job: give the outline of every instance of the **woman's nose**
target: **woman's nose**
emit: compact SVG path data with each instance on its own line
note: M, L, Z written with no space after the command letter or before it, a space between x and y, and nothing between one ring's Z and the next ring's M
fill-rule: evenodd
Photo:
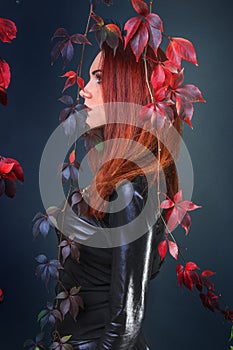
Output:
M82 98L91 98L92 97L91 92L86 89L86 86L82 91L81 89L79 93Z

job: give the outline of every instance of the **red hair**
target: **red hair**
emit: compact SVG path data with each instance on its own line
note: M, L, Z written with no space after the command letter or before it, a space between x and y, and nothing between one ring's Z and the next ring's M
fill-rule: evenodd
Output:
M158 170L158 164L155 157L158 155L158 142L155 132L150 133L147 129L152 130L152 126L150 121L135 125L135 118L139 118L137 107L152 103L150 96L145 77L145 66L142 57L137 62L129 44L124 51L122 42L120 42L114 57L113 49L103 42L101 53L102 51L102 93L107 124L102 127L103 137L103 141L117 139L116 144L108 144L105 142L103 151L98 151L94 148L89 152L88 156L89 164L94 175L93 179L88 189L90 206L87 214L102 218L105 214L106 203L101 200L103 199L108 200L109 196L121 181L125 179L131 180L138 175L147 175L150 180L149 186L156 182ZM169 131L173 128L169 128L165 125L161 132L164 135L162 139L166 139L166 146L160 142L160 171L164 172L168 196L172 198L177 191L179 186L177 173L173 157L167 149L172 149L172 155L178 154L180 145L179 138L173 136L175 134ZM146 55L154 60L147 60L148 77L150 77L155 66L156 58L152 50L148 47ZM176 116L173 125L178 132L177 135L182 134L182 121ZM158 54L159 60L164 61L166 57L163 51L159 47ZM122 114L121 111L121 104L117 104L117 113L114 108L115 102L122 102ZM148 153L149 149L154 155L153 160ZM132 140L135 141L135 149L132 148ZM136 161L143 165L143 167L137 166ZM96 195L96 189L99 193L99 199ZM142 144L145 148L139 147ZM103 164L99 169L99 164Z

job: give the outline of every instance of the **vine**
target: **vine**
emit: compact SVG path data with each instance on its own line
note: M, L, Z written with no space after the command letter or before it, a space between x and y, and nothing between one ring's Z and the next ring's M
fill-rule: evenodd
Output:
M74 48L72 44L81 44L82 48L80 62L77 69L66 72L62 77L67 77L63 91L77 84L78 90L75 102L70 95L63 95L59 100L67 106L60 111L59 120L63 127L65 134L69 137L73 134L77 126L86 133L90 130L83 115L87 115L88 109L85 105L80 104L79 91L84 88L84 81L81 76L85 45L92 45L87 38L88 32L94 32L100 48L105 41L112 48L115 55L120 40L124 40L124 49L129 43L137 61L142 56L144 62L146 83L150 96L151 102L141 108L140 117L141 121L150 121L153 128L155 128L158 142L158 171L157 176L159 180L161 147L159 136L166 119L172 124L177 116L191 128L193 128L191 121L193 114L193 102L205 102L198 87L192 84L183 84L184 78L184 71L181 65L183 59L197 66L198 64L193 44L187 39L169 36L163 32L163 23L160 17L152 12L153 0L149 0L149 5L143 0L131 0L131 4L138 16L132 17L125 23L123 33L118 26L112 23L106 25L102 17L94 13L98 1L91 0L89 13L84 34L75 34L71 35L63 28L57 28L51 40L58 39L51 52L52 64L61 56L65 66L72 60ZM218 311L228 320L233 322L233 312L226 306L224 310L220 305L214 286L210 279L214 272L207 269L199 273L200 269L196 263L185 259L172 233L177 224L182 226L187 236L192 222L188 212L202 207L190 201L182 199L182 188L171 198L161 192L158 181L157 193L159 206L159 215L162 219L166 228L165 239L158 245L158 252L162 261L165 257L168 251L176 261L180 255L185 265L177 264L176 271L179 286L183 285L190 290L196 287L203 305L213 312ZM44 255L39 255L36 259L39 264L37 268L37 276L41 277L46 286L51 278L57 282L57 293L54 303L48 302L46 308L39 312L38 319L42 332L46 324L51 324L53 331L53 342L50 346L51 349L71 350L72 346L69 341L73 335L68 335L61 337L57 329L58 322L62 321L68 311L75 321L80 308L85 307L82 299L79 294L81 286L77 286L75 280L72 289L67 290L60 280L59 275L68 256L72 257L75 261L79 261L79 244L63 236L61 232L55 229L59 239L57 260L50 260ZM69 156L69 162L61 165L62 180L63 184L70 180L70 184L67 197L63 208L51 207L46 210L47 214L38 213L34 218L33 233L35 238L41 233L45 238L51 227L56 227L55 214L63 215L68 203L73 208L82 201L85 189L80 191L77 187L80 164L75 161L76 147L76 142ZM44 333L40 332L34 341L29 339L23 344L31 350L46 348L43 342ZM156 64L151 76L149 78L147 62L150 58L146 56L149 45L156 55ZM168 40L165 60L160 59L158 52L163 37ZM99 135L89 131L89 142L97 147L100 139ZM165 209L166 215L166 222L162 216L160 209ZM102 0L107 5L111 5L112 1ZM90 22L92 18L95 22L90 29ZM165 199L161 202L160 195L164 195ZM76 113L80 118L75 120ZM64 224L62 215L62 229Z

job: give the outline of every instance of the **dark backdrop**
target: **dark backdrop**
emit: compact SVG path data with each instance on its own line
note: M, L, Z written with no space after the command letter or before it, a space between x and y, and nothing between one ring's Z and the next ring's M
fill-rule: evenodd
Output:
M17 196L12 200L3 195L1 199L1 224L0 287L4 290L5 296L4 302L0 305L0 349L18 350L23 348L22 344L26 338L33 338L40 331L35 316L53 296L52 292L47 293L41 281L36 279L35 274L36 263L34 257L40 253L56 259L56 239L52 231L44 241L41 236L34 242L31 233L33 215L39 211L44 211L40 197L38 178L40 158L47 140L52 132L58 125L58 118L62 105L57 100L61 95L64 80L58 77L63 74L61 58L56 62L53 68L50 64L51 36L58 27L65 27L71 34L84 32L89 0L51 0L47 1L25 0L20 1L0 0L1 16L14 20L18 28L17 38L10 44L0 44L0 56L9 62L12 72L11 84L8 90L9 103L7 107L0 106L1 121L0 128L0 154L19 160L23 167L25 175L25 184L17 184ZM202 269L209 268L217 272L213 279L217 289L223 295L224 301L233 307L232 260L232 246L233 242L231 225L232 195L232 132L233 128L232 107L232 32L231 24L232 10L230 0L215 1L199 0L193 2L187 1L157 0L152 8L164 19L165 32L171 35L184 37L192 41L196 48L199 64L198 68L191 64L185 64L186 81L198 85L207 101L207 104L196 104L192 131L185 123L184 138L192 159L194 171L194 190L192 200L203 208L191 213L192 223L189 237L184 239L184 231L177 229L176 236L188 250L188 258L195 261ZM222 350L228 348L230 325L223 322L222 318L203 308L197 295L177 286L174 260L168 257L159 276L152 282L149 294L146 320L144 326L145 335L152 350L201 349ZM135 14L128 0L115 0L115 5L111 8L100 4L98 14L123 22ZM90 63L97 51L87 47L84 64L84 75L86 79ZM94 42L93 34L90 39Z

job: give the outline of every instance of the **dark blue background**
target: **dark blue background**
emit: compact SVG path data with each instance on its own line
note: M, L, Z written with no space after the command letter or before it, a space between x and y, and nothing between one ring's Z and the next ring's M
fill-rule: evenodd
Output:
M17 38L10 44L0 44L0 56L10 64L12 73L11 85L8 90L9 103L7 107L0 106L1 123L0 128L0 151L1 155L19 160L23 167L25 176L25 184L17 183L17 196L12 200L5 196L1 197L1 223L0 286L5 292L4 302L0 306L0 349L18 350L23 348L24 339L33 338L39 331L39 326L36 321L36 315L54 295L51 288L49 294L35 275L36 262L33 258L42 252L51 258L56 258L56 238L52 231L44 241L41 236L34 242L31 232L32 225L31 220L38 211L44 211L40 197L38 180L40 158L45 144L52 131L58 126L58 116L63 105L56 100L61 96L64 80L58 77L63 74L61 58L51 68L50 64L51 36L58 27L65 27L70 34L84 32L89 2L88 0L53 0L47 1L23 0L18 3L12 0L0 0L1 10L0 16L14 20L18 28ZM232 257L232 165L232 133L233 129L232 106L232 13L231 2L226 0L218 1L197 0L193 2L188 1L158 0L153 6L154 12L158 13L164 21L164 29L167 34L184 37L192 41L195 46L199 63L198 68L190 63L185 64L186 82L198 85L207 101L207 104L196 104L192 131L185 123L184 130L184 139L192 159L194 171L194 190L192 200L203 207L191 213L192 222L189 236L184 239L184 230L176 229L175 234L178 241L188 249L187 259L194 260L202 269L209 268L217 272L213 279L219 293L223 294L223 300L233 308ZM223 350L228 349L230 326L220 317L203 308L197 294L177 286L174 260L168 257L159 276L152 282L147 303L147 315L144 326L145 335L151 350L186 349L192 350L200 349ZM95 13L123 22L135 15L128 0L115 0L115 5L110 7L100 4ZM86 50L83 76L87 78L90 63L97 52L97 46ZM67 67L67 71L76 67L73 63ZM90 34L90 40L95 43L94 34ZM79 58L79 50L76 49L76 63Z

